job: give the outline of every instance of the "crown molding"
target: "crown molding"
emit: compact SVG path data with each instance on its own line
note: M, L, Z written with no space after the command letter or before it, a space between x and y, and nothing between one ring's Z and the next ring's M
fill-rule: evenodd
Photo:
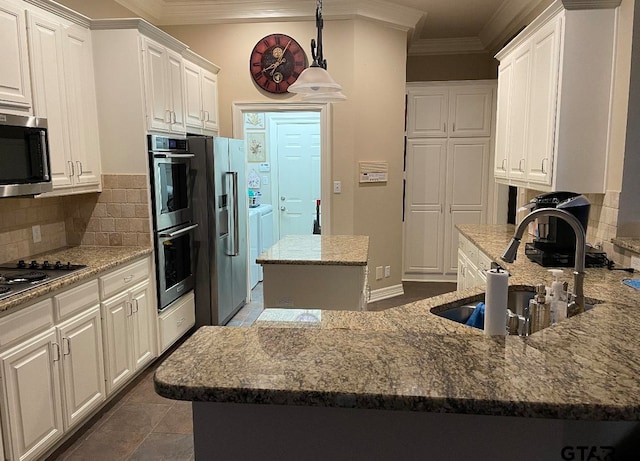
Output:
M25 0L26 3L32 4L38 7L55 14L74 23L78 24L84 27L90 27L91 19L81 14L76 12L65 6L49 0Z
M91 20L91 30L112 30L114 29L131 30L135 29L146 36L162 43L180 53L188 49L188 46L142 18L117 18L113 19L101 19Z
M483 53L487 52L483 44L478 37L465 37L461 38L439 39L420 39L415 41L410 44L408 51L408 56L434 55L453 54L468 54Z
M572 10L597 9L613 9L621 5L621 0L561 0L566 10Z
M118 3L151 22L158 25L218 24L224 23L313 20L315 16L315 1L273 0L237 2L223 2L207 3L195 0L176 1L160 0L116 0ZM392 27L407 31L415 28L425 12L412 8L406 7L381 0L325 0L323 6L323 19L342 19L363 18L386 24Z

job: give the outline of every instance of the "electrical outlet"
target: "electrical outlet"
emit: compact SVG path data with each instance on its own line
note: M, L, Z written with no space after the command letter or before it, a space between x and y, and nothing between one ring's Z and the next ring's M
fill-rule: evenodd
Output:
M32 231L33 241L34 243L38 243L41 242L41 229L39 225L35 225L33 226L32 227Z
M640 272L640 257L632 256L631 259L631 267L636 271Z
M377 266L376 269L376 280L381 280L383 277L383 266Z
M333 184L333 190L334 194L340 194L342 186L341 181L334 181Z
M389 266L385 266L384 270L384 274L385 278L389 278L391 275L391 267Z

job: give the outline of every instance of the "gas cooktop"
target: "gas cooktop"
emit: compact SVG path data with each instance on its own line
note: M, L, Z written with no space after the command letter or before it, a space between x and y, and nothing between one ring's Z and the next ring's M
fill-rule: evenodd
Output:
M22 260L15 263L11 263L0 265L0 300L4 299L43 284L65 276L73 272L86 268L88 266L82 265L72 264L69 262L63 263L59 260L54 263L47 261L40 262L33 260L29 263Z

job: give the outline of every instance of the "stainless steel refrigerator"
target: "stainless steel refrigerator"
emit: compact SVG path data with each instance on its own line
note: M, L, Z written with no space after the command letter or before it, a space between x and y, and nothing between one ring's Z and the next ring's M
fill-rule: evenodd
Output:
M248 200L246 190L244 140L219 137L197 136L188 136L189 150L195 154L193 173L193 201L195 221L199 224L195 237L195 285L196 325L225 325L245 303L248 283L247 278L247 230Z

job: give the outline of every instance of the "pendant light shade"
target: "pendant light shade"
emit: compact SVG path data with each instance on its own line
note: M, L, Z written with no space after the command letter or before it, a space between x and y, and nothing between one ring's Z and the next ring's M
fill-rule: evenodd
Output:
M307 95L323 93L338 92L342 89L341 85L335 82L327 71L319 66L317 67L311 66L303 71L298 78L288 89L289 92L303 94Z
M336 91L332 92L327 92L319 93L305 94L302 100L306 102L314 102L318 103L325 102L339 102L343 101L347 99L345 95L340 91Z
M303 94L303 100L307 101L322 102L333 102L345 100L347 98L340 92L343 87L334 81L327 71L327 62L323 55L322 31L323 27L322 8L322 0L316 0L316 15L317 43L313 38L311 41L311 51L313 59L311 66L303 71L295 82L287 88L289 92ZM327 96L333 94L339 94L332 97Z

